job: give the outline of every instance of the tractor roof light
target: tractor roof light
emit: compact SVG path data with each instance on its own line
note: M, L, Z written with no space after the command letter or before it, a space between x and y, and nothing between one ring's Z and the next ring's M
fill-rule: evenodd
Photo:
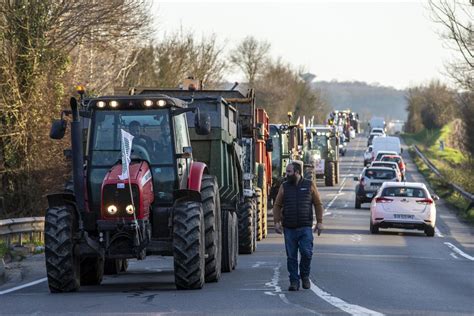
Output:
M119 107L117 106L119 105L118 101L113 100L109 102L109 105L113 108Z
M133 215L135 211L135 209L133 205L128 205L126 208L126 213L130 215Z
M85 94L85 87L81 85L77 85L79 86L76 86L76 92L81 95Z
M107 211L110 215L114 215L116 214L118 210L116 206L115 205L111 205L107 207Z
M146 100L145 99L144 104L146 107L150 107L153 106L153 101L151 100Z
M167 106L165 105L167 104L166 100L161 99L157 101L157 105L161 107Z
M98 108L104 108L106 105L107 104L103 101L98 101L96 104Z

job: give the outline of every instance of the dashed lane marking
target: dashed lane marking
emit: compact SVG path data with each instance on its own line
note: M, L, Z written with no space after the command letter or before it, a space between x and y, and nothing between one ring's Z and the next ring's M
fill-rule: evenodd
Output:
M47 278L43 278L38 280L25 284L12 288L6 290L0 291L0 295L3 295L17 291L25 288L39 284L44 282L47 281Z
M453 243L448 242L444 242L444 244L448 246L450 248L456 253L461 256L471 261L474 261L474 257L467 254L452 244Z

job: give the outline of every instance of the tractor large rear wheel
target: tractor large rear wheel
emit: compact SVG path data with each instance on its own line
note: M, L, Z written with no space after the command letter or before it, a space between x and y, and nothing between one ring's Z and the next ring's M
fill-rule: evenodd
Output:
M335 180L336 176L335 163L333 162L327 162L325 165L325 185L328 186L334 186L336 181Z
M45 235L45 254L47 277L50 291L54 293L63 292L70 292L77 291L80 286L80 259L77 246L74 241L74 236L77 229L77 221L73 208L66 206L50 207L46 212L44 233Z
M256 237L254 236L255 230L254 224L255 220L256 212L255 205L252 200L247 198L243 203L239 205L238 213L239 231L239 254L250 254L254 251L255 247L255 243Z
M205 271L205 282L216 282L220 279L221 273L222 236L221 233L221 221L220 198L216 177L209 175L204 175L201 186L201 194L205 225L206 264Z
M255 188L257 203L257 240L259 241L263 239L263 230L264 226L263 225L263 205L262 200L263 196L262 195L262 190L259 188Z
M174 208L173 225L173 246L174 268L175 282L177 289L202 289L205 279L205 245L204 218L201 203L190 201L183 201L177 202Z
M262 239L266 238L266 237L268 233L267 213L268 205L268 199L267 180L265 166L266 165L260 164L258 166L258 171L257 173L258 177L257 184L260 189L261 189L262 195L261 203L262 207L261 206L262 216Z

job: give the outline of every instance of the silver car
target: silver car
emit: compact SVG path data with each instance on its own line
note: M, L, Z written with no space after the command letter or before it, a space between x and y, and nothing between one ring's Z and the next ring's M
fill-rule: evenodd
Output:
M359 177L354 177L354 180L359 182L358 183L355 188L355 208L360 209L362 204L371 202L376 193L383 183L388 181L395 182L399 182L399 177L395 169L384 167L369 167L363 169Z

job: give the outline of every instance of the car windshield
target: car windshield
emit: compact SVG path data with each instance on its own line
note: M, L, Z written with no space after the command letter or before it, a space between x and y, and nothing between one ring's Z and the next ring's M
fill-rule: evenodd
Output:
M367 169L365 173L365 177L372 179L386 180L395 178L395 172L394 170L374 169Z
M386 156L381 158L382 161L389 161L398 163L402 160L401 159L400 157L392 156Z
M132 145L132 159L134 155L146 160L153 164L168 164L172 163L172 156L173 152L170 132L169 111L166 109L156 109L158 110L136 111L96 111L93 121L94 123L91 145L91 162L93 166L110 166L117 162L121 157L121 129L129 133L134 137Z
M375 167L386 167L394 169L396 169L396 165L395 164L385 163L373 163L372 166Z
M399 197L420 198L424 198L428 197L424 189L419 188L407 187L388 187L390 188L385 188L382 193L382 196Z

